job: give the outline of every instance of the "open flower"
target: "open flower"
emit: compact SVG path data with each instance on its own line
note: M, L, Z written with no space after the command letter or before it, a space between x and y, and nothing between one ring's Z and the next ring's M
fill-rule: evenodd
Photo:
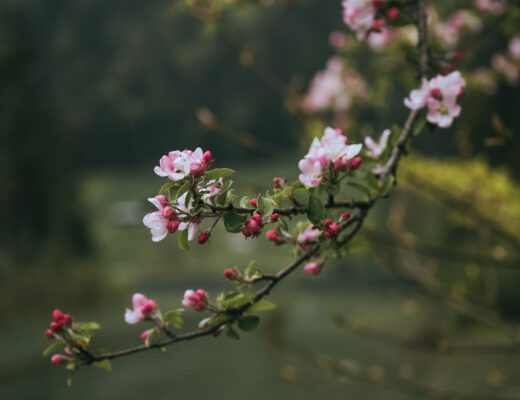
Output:
M359 39L364 39L368 34L370 30L374 25L377 10L374 0L343 0L342 4L343 8L343 19L346 25L348 25L352 30L356 32Z
M146 296L140 293L137 293L132 296L132 303L133 309L126 309L125 316L124 315L125 321L129 324L135 324L147 318L152 313L157 309L157 305L155 301L147 298Z
M300 244L310 244L314 243L318 240L322 233L321 230L318 229L312 226L308 226L303 232L298 235L297 240Z
M168 229L168 225L171 219L164 215L165 204L159 200L162 198L159 196L155 196L157 197L147 199L158 209L151 213L146 214L143 220L144 225L151 230L152 237L152 241L157 242L163 240L167 235L169 231Z
M206 170L208 162L210 162L210 156L200 148L197 148L196 150L173 151L162 157L159 162L159 166L154 167L154 172L161 177L167 177L174 182L182 179L189 175L196 176L202 175Z

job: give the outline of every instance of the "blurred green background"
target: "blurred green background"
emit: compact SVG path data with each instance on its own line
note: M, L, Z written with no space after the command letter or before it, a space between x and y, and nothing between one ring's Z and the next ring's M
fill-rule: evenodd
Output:
M150 209L145 200L159 189L162 181L151 172L159 157L170 150L200 146L213 151L217 164L238 170L237 190L251 195L270 188L274 175L297 179L297 163L309 134L318 134L294 107L293 101L333 53L327 42L331 30L343 29L339 1L291 0L247 4L224 14L219 25L206 25L189 15L176 12L173 1L46 0L42 1L0 0L0 314L2 318L0 378L1 399L121 398L125 397L241 399L300 398L420 399L425 397L352 382L299 355L277 348L268 338L279 335L307 348L370 371L381 366L388 375L412 374L415 378L441 387L498 393L515 393L520 376L520 362L507 356L448 358L393 348L341 330L329 320L335 311L370 325L428 342L447 337L456 341L501 342L510 338L508 332L471 321L420 289L416 281L396 272L395 265L418 264L444 283L448 293L500 311L508 325L515 326L519 314L519 247L519 165L520 90L501 81L494 96L469 95L460 125L448 131L427 132L413 145L429 162L430 180L473 206L466 214L448 202L426 196L406 177L395 196L377 207L369 222L369 233L357 242L350 257L330 265L317 280L298 274L271 297L281 307L265 317L259 333L244 334L240 342L212 338L170 348L166 354L144 354L116 361L111 374L93 368L80 371L71 389L67 387L65 373L40 356L45 343L43 334L55 306L71 312L80 320L98 320L104 327L96 344L112 349L138 344L139 331L123 323L123 312L135 290L146 294L168 307L178 306L184 289L203 287L214 294L226 286L220 271L256 259L261 267L271 271L290 260L285 249L227 234L215 235L207 246L181 253L172 239L153 244L140 219ZM406 111L401 100L413 83L412 74L390 91L383 112L376 106L364 110L351 128L355 140L363 139L355 128L383 129L389 121L401 121ZM492 22L474 59L477 64L507 44L507 36L496 27ZM471 212L493 219L501 210L507 214L496 223L514 239L508 240L481 225ZM377 56L364 51L355 62L372 66L366 73L376 73ZM405 170L421 175L421 159L413 159ZM480 176L498 168L495 187ZM488 146L486 139L501 135L507 139L499 146ZM247 62L252 53L266 68L258 70ZM392 85L392 76L382 74L378 87ZM434 246L437 252L425 252L420 243ZM449 178L464 170L454 179L461 184L450 187ZM447 174L446 159L457 160ZM188 313L194 325L199 315Z

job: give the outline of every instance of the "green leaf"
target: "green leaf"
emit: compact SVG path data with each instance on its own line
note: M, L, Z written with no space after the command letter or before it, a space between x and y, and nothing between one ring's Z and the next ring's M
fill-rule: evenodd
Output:
M284 230L286 231L288 230L288 226L287 223L284 218L280 217L278 221L279 226Z
M243 317L238 320L238 325L241 330L245 332L248 332L254 330L258 325L260 321L260 318L256 316L247 316Z
M317 196L310 194L308 202L308 216L311 222L316 225L320 225L326 215L326 210L322 203Z
M256 303L251 306L251 307L247 309L247 313L252 313L262 311L267 311L272 310L276 308L276 305L268 300L262 299Z
M219 179L220 178L232 175L236 173L234 170L227 168L219 168L208 171L204 174L207 180Z
M105 370L109 372L111 372L111 364L110 360L106 360L108 359L104 360L93 363L94 366Z
M231 338L232 339L238 340L240 338L237 332L229 325L227 325L226 332L227 337Z
M372 198L370 189L363 185L357 182L353 182L351 181L347 183L350 186L360 191L366 195L370 200L371 196Z
M264 217L270 216L273 213L274 205L273 201L271 199L264 196L260 196L257 201L257 209L260 214Z
M220 299L219 304L222 308L229 309L235 309L240 307L245 304L250 303L254 295L251 293L227 292L224 297Z
M165 313L163 317L164 322L168 325L170 325L176 328L180 328L184 325L183 324L182 314L184 310L182 309L173 309L175 310L170 310Z
M376 177L370 172L369 172L365 175L365 179L368 184L370 189L371 189L377 193L379 193L380 189L379 183Z
M188 229L185 229L179 233L177 240L178 246L183 250L189 250L188 237Z
M175 200L182 196L185 192L189 191L191 187L191 183L190 181L186 181L177 191L175 198Z
M80 322L76 324L76 326L77 330L84 331L90 331L97 330L101 329L101 325L99 323L95 322Z
M256 268L257 264L258 263L254 260L252 260L245 269L244 271L244 275L246 276L250 276L249 275L254 268Z
M251 206L250 202L250 198L248 196L244 196L240 201L240 207L246 208L250 208Z
M426 118L422 117L424 118L419 118L416 122L413 129L412 136L415 137L419 135L424 128L427 122Z
M393 187L394 186L395 178L393 175L389 175L384 181L381 186L380 193L381 195L385 195L388 194Z
M69 332L70 337L74 342L77 345L82 348L87 348L90 342L91 336L89 332L85 331L78 331L76 332Z
M57 341L56 341L51 344L43 351L42 355L45 357L53 353L59 352L63 350L66 346L65 342L61 340Z
M168 196L170 195L170 190L175 187L179 183L168 180L161 188L159 191L159 195L160 194Z
M246 216L231 211L223 212L224 225L227 232L234 233L239 233L242 229L244 225L245 219L246 221Z

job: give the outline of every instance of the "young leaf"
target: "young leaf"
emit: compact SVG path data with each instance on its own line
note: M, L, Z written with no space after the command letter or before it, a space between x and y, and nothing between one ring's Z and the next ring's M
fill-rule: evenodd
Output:
M425 126L427 122L426 118L423 117L423 118L418 119L414 126L412 135L415 137L419 135Z
M393 188L395 180L395 178L393 175L389 175L384 181L381 187L380 191L381 195L385 195Z
M107 360L104 360L93 363L94 366L105 370L109 372L111 372L111 364L110 360L106 359Z
M349 185L365 194L370 200L371 197L371 193L370 189L363 185L357 182L350 181L348 184Z
M276 305L268 300L262 299L247 309L247 313L252 313L260 311L266 311L271 310L276 308Z
M309 219L313 224L317 225L321 224L322 220L326 217L326 211L324 207L319 198L311 194L310 193L308 203L308 215Z
M182 309L173 309L175 310L170 310L165 313L163 317L164 322L168 325L170 325L176 328L180 328L184 325L183 324L182 314L184 310Z
M244 196L240 201L240 207L247 208L251 207L250 200L250 199L248 196Z
M272 214L274 206L272 200L266 197L262 196L261 195L258 199L257 208L259 213L264 217L266 217Z
M246 217L246 216L231 211L223 212L224 225L227 232L234 233L238 233L242 230Z
M217 179L235 174L235 171L231 169L227 168L219 168L208 171L204 174L207 180L210 180Z
M189 250L188 237L188 229L185 229L179 233L177 241L179 248L181 248L183 250Z
M53 353L59 352L63 350L65 348L66 344L64 341L60 340L61 341L56 341L51 344L43 351L42 355L45 357Z
M101 325L99 323L95 322L80 322L76 324L76 326L77 330L84 331L90 331L97 330L101 329Z
M241 330L245 332L248 332L254 330L258 325L260 321L260 317L254 316L249 315L251 316L246 316L238 320L238 325Z
M238 334L231 326L232 325L227 325L226 331L226 335L230 338L238 340L240 338Z
M186 181L178 190L175 196L175 199L177 199L181 196L191 188L191 184L190 181Z

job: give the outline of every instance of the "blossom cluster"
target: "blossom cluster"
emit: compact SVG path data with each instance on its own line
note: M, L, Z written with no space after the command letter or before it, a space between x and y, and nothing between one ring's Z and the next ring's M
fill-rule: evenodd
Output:
M362 161L360 157L356 157L361 150L362 144L347 145L348 139L340 129L326 128L322 139L314 138L307 155L300 161L298 165L301 172L299 178L302 184L307 188L311 188L319 185L322 181L329 170L337 171L354 170L360 167Z
M135 293L132 298L132 309L126 309L125 316L124 315L125 321L129 324L136 324L150 317L157 308L157 303L153 300L149 299L144 295L140 293Z
M208 297L207 292L203 289L199 289L195 291L193 290L186 290L182 302L183 306L188 307L186 308L191 308L197 311L202 311L207 307L207 303Z
M171 151L160 159L159 166L154 167L154 171L158 176L165 177L173 181L177 181L189 176L200 176L205 172L208 165L211 161L212 155L210 151L205 152L200 148L198 148L194 151L189 150L179 151Z
M445 45L449 47L455 46L458 42L460 37L463 32L471 32L475 33L480 31L482 28L482 22L480 18L473 13L467 10L458 10L449 16L445 22L432 23L436 35L443 43Z
M404 100L406 107L413 110L417 110L428 107L427 121L442 128L446 128L452 125L454 119L460 115L461 108L457 101L464 95L465 85L465 81L460 72L455 71L445 76L438 75L429 80L423 79L421 88L414 90L410 93L409 97Z
M343 19L346 25L356 32L359 39L365 39L369 37L372 31L376 30L387 29L385 18L389 20L394 20L399 17L400 11L398 7L392 6L387 8L382 0L343 0L342 4L343 8Z

